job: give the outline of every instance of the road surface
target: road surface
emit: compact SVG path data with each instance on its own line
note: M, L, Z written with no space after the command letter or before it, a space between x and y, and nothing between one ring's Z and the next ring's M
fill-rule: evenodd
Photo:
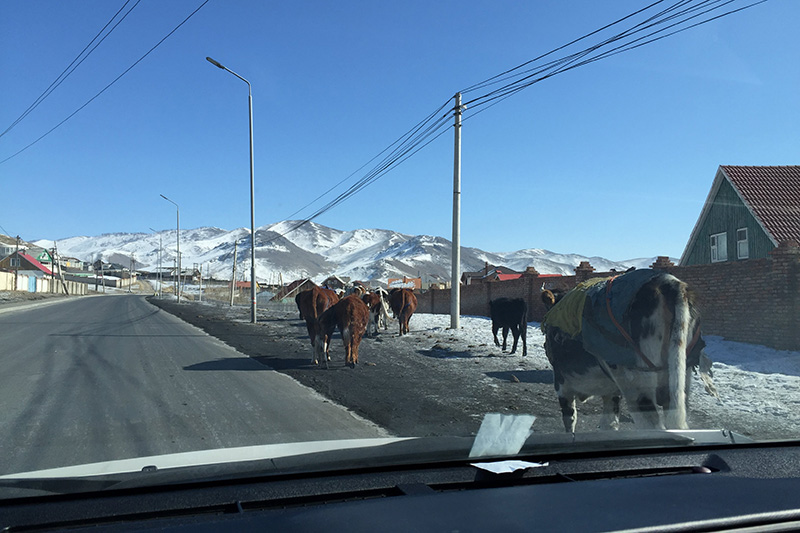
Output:
M284 442L388 436L384 430L331 402L286 375L276 372L135 295L70 298L37 306L0 310L0 451L0 474L175 452Z

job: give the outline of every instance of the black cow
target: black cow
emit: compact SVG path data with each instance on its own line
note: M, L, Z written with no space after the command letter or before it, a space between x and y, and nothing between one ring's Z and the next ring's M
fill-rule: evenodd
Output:
M523 348L523 356L527 355L526 337L527 325L527 303L522 299L500 298L490 301L490 315L492 322L492 330L494 341L497 346L501 346L498 340L497 333L502 326L503 332L503 337L502 350L505 351L507 344L507 336L510 328L513 335L514 342L512 347L511 354L515 353L519 339L521 336Z

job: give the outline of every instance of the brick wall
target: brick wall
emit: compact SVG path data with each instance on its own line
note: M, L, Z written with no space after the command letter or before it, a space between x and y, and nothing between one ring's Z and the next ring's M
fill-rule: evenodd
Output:
M515 280L478 283L461 286L461 314L466 315L489 316L489 302L501 297L525 299L528 306L528 320L540 322L546 311L540 297L542 287L563 289L567 290L573 287L579 282L594 276L612 275L608 273L595 273L591 266L582 264L583 268L576 269L576 276L542 277L534 270L529 268L521 278ZM417 293L418 303L417 312L441 314L450 314L450 289L440 289Z
M665 270L687 283L696 295L698 307L702 315L703 333L723 336L727 339L769 346L780 349L800 349L800 244L790 240L772 251L769 258L680 267L676 266L664 257L659 258L651 267ZM570 289L585 279L613 275L607 272L596 272L586 261L575 269L576 275L557 278L541 276L531 268L518 280L474 284L461 287L461 314L467 315L489 316L489 301L501 297L524 298L528 305L528 320L540 322L546 310L540 299L541 286ZM450 313L450 290L430 290L418 295L418 312L444 314Z
M708 334L721 335L727 339L769 346L780 349L800 349L800 307L798 303L800 288L798 282L800 271L800 246L793 240L773 249L769 258L680 267L667 265L666 270L687 283L696 294L703 321L703 331Z

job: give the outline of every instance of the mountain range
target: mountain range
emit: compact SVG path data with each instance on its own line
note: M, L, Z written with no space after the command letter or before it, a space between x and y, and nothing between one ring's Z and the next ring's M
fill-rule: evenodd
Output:
M331 275L366 281L374 280L386 283L387 277L422 277L424 282L449 280L451 242L444 238L425 235L412 236L384 229L364 229L342 231L310 222L291 232L286 232L296 225L296 221L285 221L256 228L256 278L263 282L274 283L308 277L320 281ZM153 270L157 269L160 246L164 266L172 266L176 257L176 230L167 230L155 233L116 233L68 238L55 242L60 255L93 262L98 259L130 266L133 259L136 270ZM208 274L217 279L231 279L235 242L237 242L237 279L249 279L250 257L250 231L243 228L229 231L212 226L180 231L180 245L183 268L202 265L204 275ZM589 261L597 271L623 270L631 266L642 268L651 265L656 258L645 258L616 262L600 257L588 257L577 254L562 254L534 248L505 253L488 252L475 248L462 247L461 271L477 271L483 269L485 264L502 265L519 272L532 265L541 274L573 274L576 266L582 261ZM33 243L48 249L54 247L54 241L42 240Z

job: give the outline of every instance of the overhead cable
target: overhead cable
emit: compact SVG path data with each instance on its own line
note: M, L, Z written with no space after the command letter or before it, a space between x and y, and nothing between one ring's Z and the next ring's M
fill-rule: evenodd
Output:
M569 70L637 48L765 2L768 0L754 1L745 6L727 11L691 24L686 24L738 0L708 0L692 5L690 0L682 0L657 15L599 43L577 52L506 78L505 80L516 78L516 80L464 103L472 109L485 105L495 100L502 100L534 84ZM635 35L652 29L660 26L664 26L633 39ZM602 49L621 41L618 46L604 50Z
M0 160L0 165L15 157L31 147L46 137L82 110L101 95L118 81L143 60L181 27L203 7L211 0L204 0L202 4L198 7L164 37L117 77L91 98L56 125L35 140L7 158Z
M467 93L501 83L509 82L498 88L464 103L469 108L477 111L462 119L468 120L527 87L556 75L617 54L637 48L768 1L759 0L742 7L690 24L688 23L739 0L679 0L626 29L584 49L536 66L531 66L542 59L637 16L651 11L666 0L658 0L645 7L524 63L462 90L462 94ZM307 217L294 223L289 229L267 242L272 241L293 231L315 219L373 183L447 131L444 127L452 114L452 110L431 124L434 113L420 124L420 136L401 136L404 141L379 163L346 190ZM346 181L378 157L377 156L293 214L289 218L302 211ZM654 30L640 36L634 37L650 30ZM395 145L397 141L379 155ZM618 46L607 48L621 42Z
M116 28L136 7L141 0L137 0L135 4L127 11L107 33L103 34L108 27L125 8L129 4L131 0L126 0L125 3L72 61L32 104L0 134L0 137L4 136L37 107L77 68ZM102 34L103 36L92 49L87 52L87 50Z

